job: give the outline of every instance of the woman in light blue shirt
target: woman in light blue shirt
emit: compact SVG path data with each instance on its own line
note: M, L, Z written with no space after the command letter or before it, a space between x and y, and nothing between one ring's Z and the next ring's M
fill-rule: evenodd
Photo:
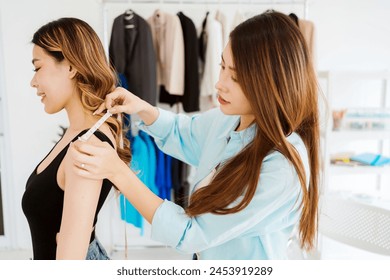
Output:
M318 92L316 77L305 41L297 26L289 17L279 12L267 11L240 24L230 33L230 40L222 54L219 80L217 84L219 107L192 117L159 109L147 103L123 88L118 88L109 95L99 111L107 108L113 113L124 112L131 114L138 114L142 121L140 128L152 136L159 147L166 153L196 167L197 172L190 194L189 206L185 209L167 200L163 200L151 192L119 158L111 147L105 144L74 143L70 151L73 158L75 171L80 175L89 178L108 178L152 225L152 238L171 246L184 253L196 253L199 259L285 259L287 255L287 243L297 225L302 249L310 249L314 246L317 213L319 166L319 130L317 96Z

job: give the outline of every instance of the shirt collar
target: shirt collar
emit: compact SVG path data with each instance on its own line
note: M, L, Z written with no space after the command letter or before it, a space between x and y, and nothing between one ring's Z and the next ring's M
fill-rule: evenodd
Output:
M154 12L153 16L153 20L156 26L156 27L160 27L160 28L164 27L166 22L166 18L167 18L165 13L158 9Z
M230 126L227 126L225 130L221 134L220 138L224 138L228 141L234 140L243 142L244 145L246 145L252 141L255 135L256 131L256 125L254 124L251 125L247 128L243 130L237 132L235 130L239 124L240 120L240 116L235 116Z

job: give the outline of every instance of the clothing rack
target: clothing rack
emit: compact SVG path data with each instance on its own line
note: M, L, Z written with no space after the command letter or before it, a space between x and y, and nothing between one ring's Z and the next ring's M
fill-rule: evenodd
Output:
M265 0L267 1L259 0L193 0L100 0L102 4L103 30L103 45L105 49L108 58L109 32L108 28L109 24L108 20L108 12L110 4L126 4L149 5L161 8L164 5L178 5L178 9L190 5L206 6L208 9L208 5L218 6L223 5L252 6L250 5L266 6L270 6L271 9L275 6L292 5L300 5L303 9L303 19L308 19L309 11L309 5L312 0Z

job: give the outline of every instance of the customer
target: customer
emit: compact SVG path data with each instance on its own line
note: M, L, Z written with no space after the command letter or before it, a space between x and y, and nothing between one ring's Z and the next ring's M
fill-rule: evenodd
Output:
M33 64L36 72L31 81L31 86L35 88L47 113L52 115L65 109L69 122L69 126L64 134L47 155L38 165L28 179L26 189L22 199L22 207L30 227L32 240L34 259L108 259L107 254L95 236L95 226L98 214L113 184L108 180L84 178L75 173L68 152L69 143L76 140L95 124L100 115L92 115L109 92L115 89L116 81L115 74L106 59L103 47L97 35L89 25L83 21L75 18L62 18L42 26L33 36ZM118 119L120 114L110 118L87 142L94 144L107 143L121 162L126 165L130 162L129 144L122 135L122 126ZM124 142L123 148L119 145Z

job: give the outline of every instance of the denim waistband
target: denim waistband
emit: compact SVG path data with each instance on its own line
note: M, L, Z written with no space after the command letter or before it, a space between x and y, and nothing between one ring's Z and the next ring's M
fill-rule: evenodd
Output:
M87 253L86 260L110 260L110 259L106 251L102 245L96 237L95 238L90 244Z

